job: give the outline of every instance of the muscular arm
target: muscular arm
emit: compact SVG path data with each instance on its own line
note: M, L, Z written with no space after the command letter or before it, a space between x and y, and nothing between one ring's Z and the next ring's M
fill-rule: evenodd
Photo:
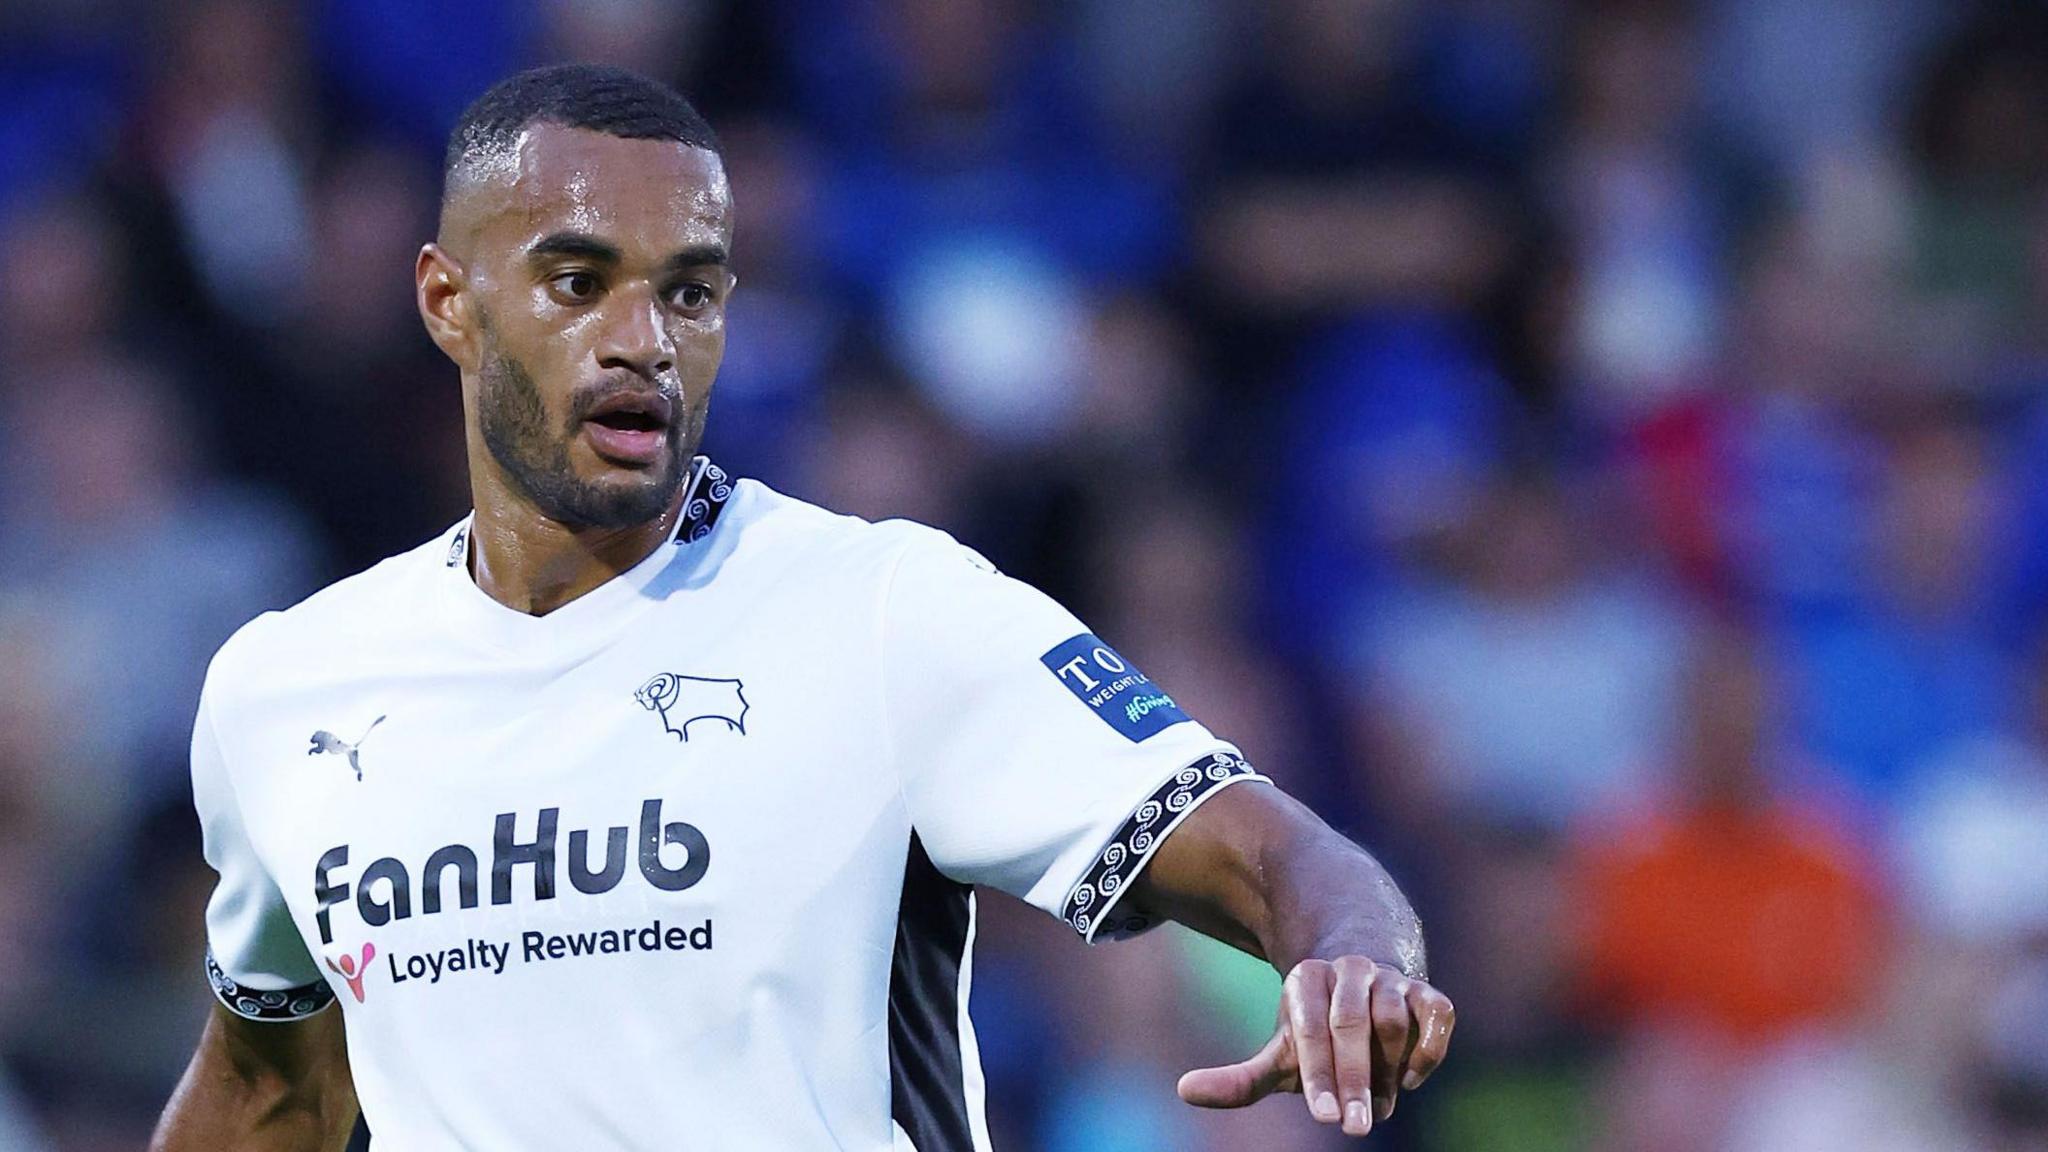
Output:
M1420 924L1407 900L1377 861L1285 794L1261 783L1227 787L1207 801L1164 841L1125 899L1147 914L1171 918L1267 960L1286 976L1275 1036L1261 1052L1239 1064L1190 1072L1180 1083L1181 1096L1191 1103L1215 1107L1241 1107L1275 1091L1300 1091L1316 1118L1362 1135L1392 1111L1398 1088L1416 1088L1444 1057L1453 1020L1451 1003L1427 981L1426 956Z
M1274 788L1253 783L1227 788L1210 799L1162 843L1128 898L1153 915L1169 917L1266 960L1284 974L1304 959L1363 954L1419 980L1428 978L1420 921L1390 876L1368 853L1329 827L1302 804Z
M337 1152L347 1144L357 1116L357 1104L347 1062L340 1011L331 1009L295 1023L249 1021L215 1005L194 1057L172 1096L150 1145L151 1152L215 1152L229 1148L254 1152Z

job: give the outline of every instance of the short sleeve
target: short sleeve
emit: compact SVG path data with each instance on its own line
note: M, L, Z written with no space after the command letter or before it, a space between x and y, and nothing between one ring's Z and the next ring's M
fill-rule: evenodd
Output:
M936 531L909 544L899 560L883 609L882 671L890 749L901 776L914 831L935 865L954 880L997 887L1063 919L1087 939L1128 935L1149 927L1140 916L1115 914L1118 898L1181 819L1225 786L1259 777L1236 750L1186 714L1170 695L1060 605L1029 586L999 574L980 557Z
M209 691L203 693L192 740L191 761L194 800L202 829L205 858L220 876L206 908L207 951L205 972L217 998L230 1010L251 1020L288 1021L315 1014L335 999L331 986L320 976L290 916L283 896L251 845L214 723Z

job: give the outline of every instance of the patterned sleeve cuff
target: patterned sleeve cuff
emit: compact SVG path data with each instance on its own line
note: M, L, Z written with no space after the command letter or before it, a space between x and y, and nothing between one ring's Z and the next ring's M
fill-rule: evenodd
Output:
M1086 940L1127 938L1149 929L1154 923L1141 914L1118 915L1115 910L1122 893L1141 872L1160 843L1202 803L1228 785L1248 780L1266 780L1237 753L1221 750L1178 771L1132 812L1064 901L1062 916Z
M317 1013L334 1001L335 995L330 985L322 981L280 990L259 990L243 986L227 975L208 948L205 959L206 975L213 992L223 1005L238 1015L251 1020L286 1022L301 1019Z

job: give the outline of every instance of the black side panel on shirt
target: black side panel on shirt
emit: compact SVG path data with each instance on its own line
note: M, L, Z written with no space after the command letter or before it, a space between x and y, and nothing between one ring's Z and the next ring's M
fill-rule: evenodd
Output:
M941 875L913 832L905 873L894 951L889 1000L889 1045L892 1085L892 1116L921 1152L972 1152L973 1144L966 1095L959 1021L959 976L970 924L970 888Z

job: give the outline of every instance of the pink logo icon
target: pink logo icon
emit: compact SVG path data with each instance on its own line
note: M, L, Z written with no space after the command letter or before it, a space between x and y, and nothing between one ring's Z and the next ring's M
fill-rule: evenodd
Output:
M366 942L362 947L359 962L356 957L345 953L339 958L339 962L330 958L326 962L330 969L343 976L354 998L360 1003L364 1001L363 982L369 962L377 955L374 943Z

